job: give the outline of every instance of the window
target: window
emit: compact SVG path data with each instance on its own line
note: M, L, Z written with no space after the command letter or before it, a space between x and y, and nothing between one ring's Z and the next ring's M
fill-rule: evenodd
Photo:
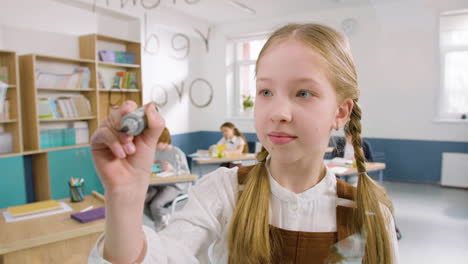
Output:
M439 105L438 118L442 120L467 120L468 110L468 13L442 14L440 21L440 41L441 63L441 89Z
M234 58L233 62L234 68L232 102L232 116L237 116L252 117L253 105L255 101L256 90L255 71L255 65L259 54L266 41L266 38L256 38L258 39L240 40L235 42L234 45L232 55Z

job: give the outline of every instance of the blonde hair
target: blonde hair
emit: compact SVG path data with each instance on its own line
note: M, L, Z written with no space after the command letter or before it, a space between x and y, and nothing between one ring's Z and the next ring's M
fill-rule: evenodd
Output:
M388 223L381 210L381 205L386 206L392 211L392 205L383 188L373 181L366 173L364 153L362 149L361 126L361 110L358 104L359 91L356 71L347 40L338 32L326 26L315 24L288 24L274 32L270 37L260 52L257 65L264 55L272 46L290 39L296 40L311 48L325 59L328 68L329 78L337 93L339 101L350 98L354 103L350 119L347 125L352 136L352 140L359 177L355 202L357 207L349 226L353 232L362 232L366 234L366 248L363 262L370 264L392 264L392 254L389 234L386 227ZM270 263L272 259L272 253L278 243L279 238L269 230L269 210L270 188L264 162L268 153L264 148L258 158L260 162L252 169L247 178L244 189L239 195L229 232L228 246L229 247L229 264L262 263Z

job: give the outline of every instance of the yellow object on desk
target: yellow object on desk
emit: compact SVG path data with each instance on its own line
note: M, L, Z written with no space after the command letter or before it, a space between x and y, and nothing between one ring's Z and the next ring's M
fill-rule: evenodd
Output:
M42 213L48 211L57 210L62 209L61 205L56 201L54 200L48 200L46 201L36 202L18 206L10 207L9 206L8 210L14 217L29 215L31 214Z
M84 224L78 222L70 218L71 211L66 213L58 214L21 221L8 223L0 216L0 263L5 264L30 263L87 263L89 254L97 239L105 229L105 220L103 219ZM96 208L104 206L104 202L93 196L86 196L85 201L78 203L69 202L69 198L57 201L67 203L72 209L73 213L78 212L91 206ZM0 209L0 215L3 214L4 209Z
M213 150L211 154L212 157L218 158L222 158L224 157L224 153L226 150L227 146L224 144L219 144L221 145L216 145Z

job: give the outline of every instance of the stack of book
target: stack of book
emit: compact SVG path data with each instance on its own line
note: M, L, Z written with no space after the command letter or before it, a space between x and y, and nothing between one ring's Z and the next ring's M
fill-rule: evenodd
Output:
M62 207L59 202L58 202L54 200L48 200L46 201L41 201L18 206L10 207L7 209L9 212L13 217L17 217L29 215L42 213L56 210L60 210L63 208Z
M114 89L126 89L128 88L133 89L137 89L137 77L136 72L117 72L115 76L114 77L112 87Z
M11 132L6 132L0 131L0 154L11 153L13 150L13 136Z
M89 132L88 123L84 121L68 123L46 124L41 124L40 133L40 148L47 148L67 146L81 144L85 144L89 142Z
M60 74L44 72L36 72L36 88L55 88L74 89L89 88L90 76L90 71L88 67L78 67L74 69L73 73L69 74Z
M100 61L113 63L117 63L134 64L134 58L135 56L133 52L116 51L106 50L102 50L98 52L98 53Z
M8 86L7 84L1 81L0 82L0 120L5 120L9 119L9 102L7 98L7 94Z
M13 222L38 217L49 215L57 214L71 211L72 209L67 204L63 202L59 202L55 200L47 200L45 201L35 202L31 203L7 208L3 213L5 218L5 222Z
M0 66L0 82L8 83L9 80L8 75L8 67L6 66Z
M91 108L89 100L85 96L81 95L77 95L73 96L61 96L56 98L50 97L40 97L38 104L38 114L40 119L62 118L66 118L87 117L91 115Z

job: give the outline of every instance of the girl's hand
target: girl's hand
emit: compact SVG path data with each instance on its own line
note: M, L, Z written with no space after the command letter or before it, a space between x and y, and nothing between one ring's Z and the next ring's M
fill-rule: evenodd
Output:
M162 163L162 169L164 172L168 171L172 171L174 170L172 165L169 162L165 161L163 162Z
M151 172L156 144L161 133L165 126L164 120L152 104L146 105L145 112L148 122L148 127L139 135L134 137L120 132L120 122L122 117L126 114L135 110L137 107L136 103L132 101L126 101L120 107L116 107L112 109L108 117L101 123L99 128L94 133L91 139L91 149L94 162L96 169L105 189L107 194L121 191L130 193L139 192L145 193L149 183L149 176Z

